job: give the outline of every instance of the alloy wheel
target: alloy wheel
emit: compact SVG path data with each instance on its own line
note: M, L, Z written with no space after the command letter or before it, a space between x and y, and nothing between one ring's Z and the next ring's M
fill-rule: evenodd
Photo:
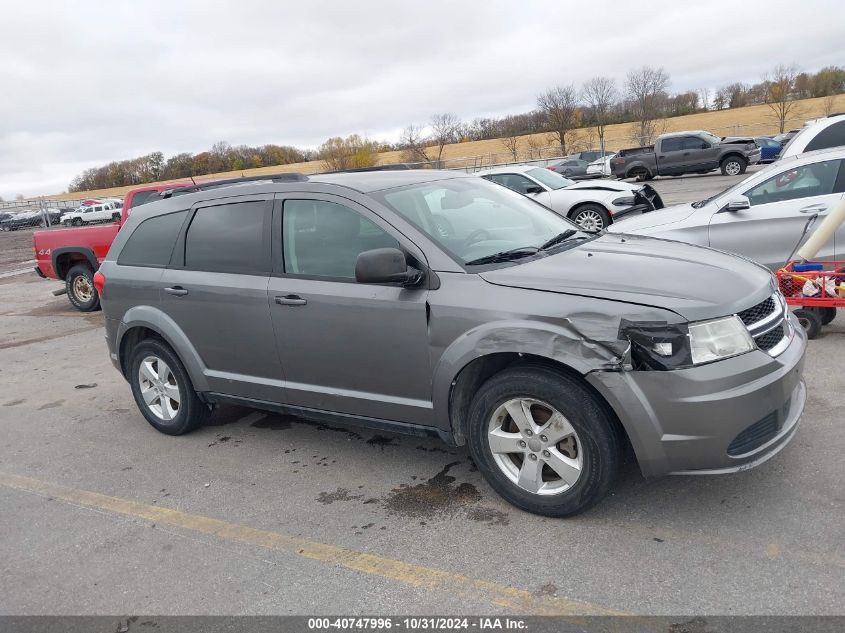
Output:
M734 176L739 174L741 170L741 165L736 161L729 161L726 165L725 170L728 175Z
M489 421L487 439L494 462L509 480L527 492L540 495L553 495L562 493L571 488L579 480L583 467L582 446L578 434L564 415L547 403L531 398L515 398L507 401L497 408Z
M167 421L173 420L178 414L181 400L178 383L174 374L168 365L159 357L151 355L144 358L139 366L138 375L141 396L149 409L155 416L162 420Z
M590 209L587 209L577 214L574 221L577 224L587 231L601 231L604 227L604 221L598 212Z

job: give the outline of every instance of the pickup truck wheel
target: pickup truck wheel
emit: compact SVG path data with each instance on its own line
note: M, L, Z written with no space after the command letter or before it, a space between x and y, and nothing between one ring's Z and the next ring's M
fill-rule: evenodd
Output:
M609 213L601 206L593 204L587 204L579 207L570 213L570 219L587 231L599 231L607 227L612 221Z
M743 174L747 165L742 159L735 157L730 157L721 162L721 171L723 175L734 176Z
M75 226L82 226L83 222L82 222L81 218L74 218L71 222L72 225Z
M467 434L470 452L478 468L493 488L509 502L526 511L547 516L562 517L581 513L605 496L617 473L622 459L621 440L607 412L585 385L575 378L545 367L527 365L505 370L489 379L478 391L470 407Z
M209 416L210 410L199 398L181 361L167 344L157 339L148 339L143 341L132 350L129 378L133 395L137 405L147 421L160 432L170 435L182 435L202 424Z
M100 300L96 289L93 283L93 272L89 266L84 264L79 264L74 266L69 270L65 280L68 299L74 307L83 312L90 312L99 309L100 305Z

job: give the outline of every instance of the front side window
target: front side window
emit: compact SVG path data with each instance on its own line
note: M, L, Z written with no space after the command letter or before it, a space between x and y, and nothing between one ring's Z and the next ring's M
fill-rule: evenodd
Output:
M837 160L830 160L801 166L781 172L748 190L745 194L749 199L752 206L830 194L834 192L841 161Z
M332 202L316 200L285 200L283 208L283 245L284 267L287 274L348 280L355 280L355 267L358 255L369 250L387 247L399 248L399 242L374 223L348 207Z
M526 195L531 187L537 187L537 184L527 177L517 174L494 174L490 176L491 180L512 190Z
M261 201L251 201L199 208L193 218L187 231L185 245L185 267L191 269L235 273L264 273L264 233L265 203Z
M437 243L456 260L467 265L474 260L512 249L535 249L554 237L564 233L571 233L570 237L586 237L577 226L532 199L480 178L454 178L393 189L372 195L402 216Z
M682 147L684 150L705 149L709 147L709 144L701 138L693 136L683 137Z
M188 210L164 215L154 216L145 220L138 225L129 238L120 253L117 261L119 265L158 267L166 267L169 263L177 236L187 215Z

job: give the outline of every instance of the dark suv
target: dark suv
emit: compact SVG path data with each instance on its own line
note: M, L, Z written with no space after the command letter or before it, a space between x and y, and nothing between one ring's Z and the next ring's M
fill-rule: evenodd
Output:
M110 357L128 381L142 414L157 430L177 436L203 423L216 403L233 403L302 416L440 438L454 445L467 445L480 471L502 496L525 510L559 517L580 512L604 496L618 470L624 446L630 442L643 474L731 472L748 468L770 458L794 436L805 401L802 367L807 338L787 311L769 270L725 253L669 241L620 234L588 233L533 200L477 177L429 170L329 174L234 184L173 197L137 208L118 235L94 279L102 298Z

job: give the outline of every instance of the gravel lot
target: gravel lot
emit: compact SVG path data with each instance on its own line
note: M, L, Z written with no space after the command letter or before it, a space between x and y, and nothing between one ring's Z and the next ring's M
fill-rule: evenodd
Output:
M232 407L218 408L208 426L179 439L158 434L138 414L128 387L107 359L100 312L84 316L49 292L60 285L30 273L0 278L0 533L0 614L476 614L480 613L841 614L845 603L845 475L843 471L842 359L845 355L845 319L841 315L810 347L807 360L808 404L798 436L781 454L757 469L732 476L643 479L634 464L627 464L611 496L585 516L557 521L522 513L500 500L479 476L464 449L452 449L435 441L305 423L292 418ZM668 202L700 199L728 185L728 178L709 176L655 181ZM30 240L28 232L0 234L0 260L7 271L32 257L18 243ZM24 259L8 255L16 247Z

